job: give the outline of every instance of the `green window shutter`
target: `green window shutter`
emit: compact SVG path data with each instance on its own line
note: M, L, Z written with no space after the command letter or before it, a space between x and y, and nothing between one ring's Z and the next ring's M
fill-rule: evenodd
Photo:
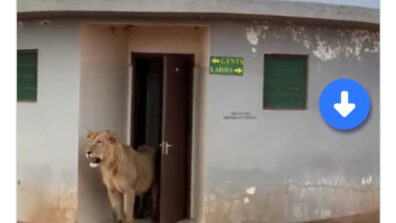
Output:
M17 101L37 101L37 50L18 50L17 53Z
M291 55L265 55L264 60L264 100L264 109L305 109L306 105L307 59L307 56Z

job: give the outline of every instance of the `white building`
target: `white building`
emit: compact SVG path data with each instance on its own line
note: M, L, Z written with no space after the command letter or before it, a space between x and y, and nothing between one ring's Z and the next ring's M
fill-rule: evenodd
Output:
M106 193L98 171L90 169L84 156L85 137L86 131L108 129L117 132L122 141L133 144L168 142L174 145L161 159L161 193L159 217L161 223L173 223L176 219L191 218L201 223L295 222L370 212L378 209L379 161L379 11L375 9L307 3L242 1L132 0L96 1L18 0L18 82L17 133L18 221L37 223L105 223L111 216ZM342 77L351 78L363 84L370 94L372 106L369 119L358 129L348 132L335 131L323 121L318 110L318 99L323 88L331 81ZM272 79L276 74L285 76L288 88L279 88ZM216 63L227 58L231 60L222 67ZM283 96L271 97L279 89L283 92ZM215 75L216 71L235 75ZM277 73L265 67L275 66Z

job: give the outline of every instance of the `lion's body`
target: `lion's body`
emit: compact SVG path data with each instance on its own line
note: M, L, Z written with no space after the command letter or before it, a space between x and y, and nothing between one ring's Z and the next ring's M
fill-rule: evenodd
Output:
M107 161L101 165L101 171L104 183L109 190L116 190L122 193L132 188L135 190L136 195L139 195L147 191L150 187L153 181L154 176L153 157L153 152L150 147L144 145L139 147L137 151L126 145L115 145L119 148L114 149L113 159Z
M112 208L113 218L115 223L133 223L133 208L136 195L140 195L149 190L153 182L154 176L154 159L155 151L152 147L145 145L139 146L137 150L118 142L115 134L106 131L104 132L89 133L87 137L89 145L86 151L87 158L90 160L90 166L95 167L99 166L102 174L103 181L107 189L109 198Z

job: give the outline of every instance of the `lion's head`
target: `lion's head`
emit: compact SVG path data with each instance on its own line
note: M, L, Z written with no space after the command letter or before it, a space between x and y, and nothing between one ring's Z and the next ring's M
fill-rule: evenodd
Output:
M87 140L87 146L85 152L85 154L89 162L90 167L94 168L98 167L101 163L106 161L111 156L112 152L111 150L117 141L117 137L116 134L106 130L107 131L91 132L90 130L86 136Z

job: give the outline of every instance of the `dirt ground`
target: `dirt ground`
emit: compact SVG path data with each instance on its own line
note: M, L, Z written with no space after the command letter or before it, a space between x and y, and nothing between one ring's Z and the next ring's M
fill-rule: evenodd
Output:
M313 221L304 223L378 223L380 222L379 211L374 212L368 213L355 215L353 216L343 217L325 220ZM145 221L139 222L141 221L137 221L137 223L145 223ZM22 222L16 222L19 223L24 223Z

